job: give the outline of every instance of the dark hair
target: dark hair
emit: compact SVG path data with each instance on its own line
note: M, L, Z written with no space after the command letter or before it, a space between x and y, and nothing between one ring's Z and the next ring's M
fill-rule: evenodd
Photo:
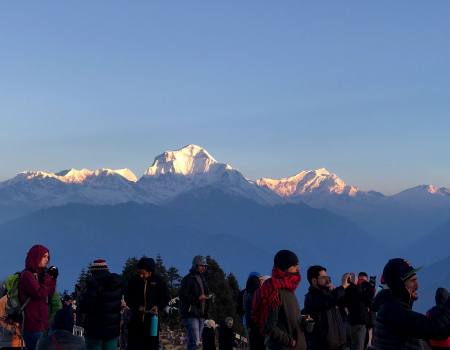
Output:
M358 277L367 277L368 279L368 274L365 272L360 272L358 275Z
M154 259L145 257L142 257L138 262L136 267L140 270L145 270L145 271L154 273L155 271L155 263Z
M312 265L314 266L310 266L307 271L307 279L310 285L312 283L312 279L314 278L318 278L320 274L321 271L327 271L325 267L318 265Z

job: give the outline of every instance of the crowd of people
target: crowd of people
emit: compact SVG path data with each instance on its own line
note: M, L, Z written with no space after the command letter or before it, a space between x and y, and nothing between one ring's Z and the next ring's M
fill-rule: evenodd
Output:
M318 265L310 266L305 274L309 287L302 310L295 292L302 281L299 259L293 251L281 250L274 257L272 274L268 276L255 272L250 272L245 288L236 300L236 307L245 327L250 350L381 350L450 349L450 299L446 288L439 288L436 293L436 305L425 315L412 310L413 303L418 297L418 270L405 260L398 258L389 260L383 270L380 287L376 285L376 279L364 272L343 274L340 285L334 286L325 267ZM0 300L0 325L13 333L12 346L22 346L28 350L63 349L78 350L117 350L120 342L121 349L134 350L159 350L160 318L168 307L170 296L167 284L156 272L155 260L144 257L137 262L135 276L125 284L120 275L110 272L107 262L102 259L93 260L89 268L90 275L84 287L77 293L76 302L69 297L61 299L56 290L59 269L49 265L50 251L42 245L35 245L29 251L26 257L24 270L5 281L6 294ZM179 293L181 319L187 335L187 350L216 350L217 343L220 350L231 350L236 347L235 321L231 316L217 322L208 317L214 291L208 288L207 261L203 256L195 256L189 273L182 280ZM77 327L83 330L82 337L73 330Z

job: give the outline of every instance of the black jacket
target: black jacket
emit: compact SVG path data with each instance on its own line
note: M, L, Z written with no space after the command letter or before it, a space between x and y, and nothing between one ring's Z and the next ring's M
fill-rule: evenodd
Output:
M209 294L208 286L204 275L191 270L191 272L183 278L180 289L179 294L181 305L181 315L183 319L190 318L207 318L208 312L208 300L204 301L204 306L199 300L200 295L202 295L202 289L200 283L202 284L204 294L207 295Z
M294 293L290 291L283 289L279 291L280 295L281 305L277 308L270 311L268 319L265 326L266 342L266 348L270 350L281 350L285 349L306 350L306 341L302 326L301 311L296 297ZM296 344L295 348L291 348L292 340L295 340Z
M346 290L345 295L345 304L348 310L348 322L352 325L369 325L371 320L370 312L372 303L373 295L373 288L369 282L364 282L360 285L351 284Z
M159 311L162 312L166 307L170 299L168 287L164 280L159 276L153 273L152 276L146 281L137 276L129 282L125 295L125 301L131 312L131 318L130 323L143 323L148 324L147 329L150 329L151 318L152 314L143 312L138 309L145 306L145 310L149 312L152 307L157 306ZM144 288L146 292L144 299Z
M203 350L216 350L215 335L215 330L214 328L204 327L203 329L202 336L202 340Z
M373 342L373 350L392 350L396 349L409 350L422 349L422 343L421 339L445 339L450 333L450 301L436 314L430 319L419 313L412 311L411 302L407 300L404 293L396 293L387 289L377 295L375 302L379 307L375 324Z
M37 345L37 350L57 350L61 349L66 350L86 350L84 338L77 336L73 335L71 332L63 330L57 330L51 335L45 336L40 339Z
M92 338L106 340L112 339L118 337L120 333L121 309L121 301L123 293L123 286L121 277L119 275L105 271L95 271L87 282L86 288L85 292L81 295L78 301L78 307L77 311L82 314L83 324L86 336Z
M339 339L329 339L329 332L328 317L331 313L334 317L342 316L338 308L342 308L345 303L346 290L342 287L338 287L332 291L311 287L305 297L305 308L304 306L303 314L311 316L315 323L313 332L307 335L308 349L319 350L324 350L329 349L329 343L334 343L339 342ZM344 328L339 331L345 332Z
M236 346L234 329L232 328L227 327L226 324L222 324L219 328L219 350L231 350Z

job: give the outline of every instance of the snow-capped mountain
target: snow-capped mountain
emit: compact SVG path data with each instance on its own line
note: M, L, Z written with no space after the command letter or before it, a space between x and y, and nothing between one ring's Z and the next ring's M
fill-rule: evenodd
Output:
M403 191L391 197L397 202L412 208L415 208L421 210L431 209L445 205L450 205L450 189L443 187L439 187L432 185L421 185Z
M253 182L248 180L238 171L234 169L228 164L220 163L213 158L204 148L191 144L175 151L167 151L156 157L153 163L146 171L139 181L138 186L142 193L146 193L146 198L150 201L156 203L169 200L180 194L194 189L208 186L219 187L228 192L251 199L261 203L272 204L279 201L276 195L265 189L261 189Z
M334 173L330 173L327 169L322 168L315 170L309 170L303 171L293 176L287 178L275 179L263 178L256 181L258 186L265 187L273 191L282 197L288 197L301 196L314 193L322 193L339 195L356 196L359 191L358 187L346 185L346 183Z

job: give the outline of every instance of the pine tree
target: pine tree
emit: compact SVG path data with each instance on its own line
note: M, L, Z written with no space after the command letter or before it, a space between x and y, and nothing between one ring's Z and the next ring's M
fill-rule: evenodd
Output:
M225 274L217 262L208 255L207 260L208 265L207 280L209 289L215 296L210 304L209 317L220 323L224 321L226 317L232 317L235 322L236 330L242 334L242 325L236 311L236 303L234 299L234 292ZM239 289L239 287L236 280L236 284L233 288Z
M233 299L237 303L240 292L240 289L239 284L236 278L233 273L229 273L227 277L227 280L232 292L233 298Z
M135 257L131 257L126 260L126 261L122 271L122 278L126 286L130 280L136 275L137 271L137 267L136 267L139 260Z

